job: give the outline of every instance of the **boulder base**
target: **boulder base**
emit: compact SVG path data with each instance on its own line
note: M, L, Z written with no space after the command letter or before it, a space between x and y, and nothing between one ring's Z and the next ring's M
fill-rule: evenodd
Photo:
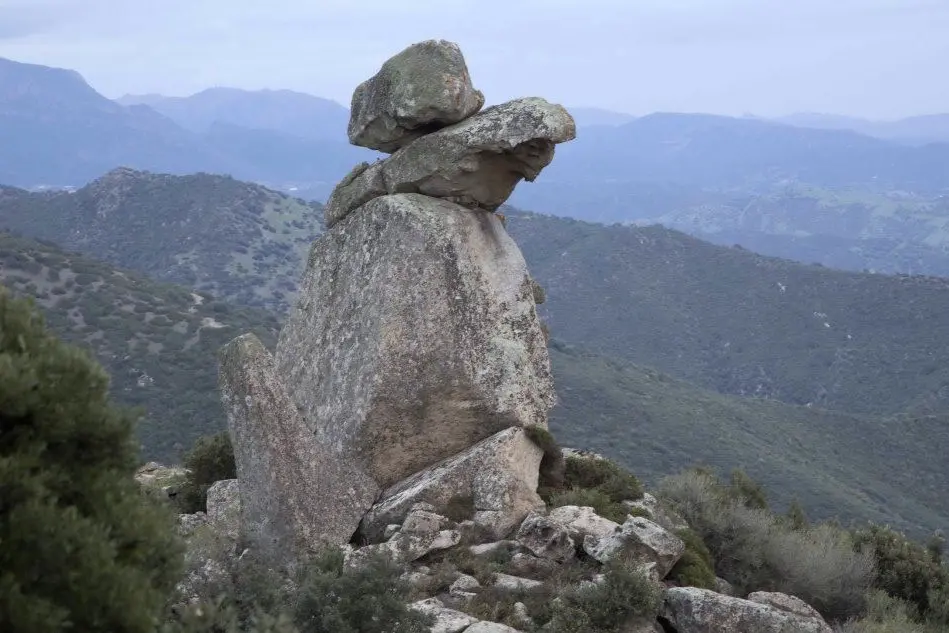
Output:
M221 351L221 388L234 448L240 491L241 531L245 540L268 558L278 560L313 551L322 545L347 543L355 532L363 514L373 503L379 490L374 481L352 463L341 459L318 443L306 426L276 375L271 355L254 335L248 334L232 340Z
M535 509L543 507L543 502L536 493L540 461L544 452L530 440L521 428L510 428L482 441L469 449L459 454L416 474L385 491L382 500L369 511L363 520L361 531L370 542L382 540L387 524L402 523L417 502L427 502L440 511L450 505L453 500L465 499L472 509L474 521L488 528L495 538L501 538Z
M660 615L677 633L718 633L724 631L732 633L784 633L791 631L798 633L831 633L831 628L816 612L802 613L784 610L771 605L722 595L709 590L687 587L677 587L666 590Z
M283 329L275 354L278 371L319 444L360 465L385 488L506 428L514 426L547 425L547 415L555 400L546 345L536 312L531 281L523 256L496 216L416 194L377 197L318 238L312 249L297 306Z

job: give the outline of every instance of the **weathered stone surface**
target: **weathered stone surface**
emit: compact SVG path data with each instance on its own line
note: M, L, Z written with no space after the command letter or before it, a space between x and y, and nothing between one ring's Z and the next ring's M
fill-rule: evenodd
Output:
M689 528L688 524L674 511L666 504L660 501L653 495L649 493L645 493L642 499L625 501L623 503L632 510L636 510L645 511L649 514L648 518L661 526L668 531L675 531Z
M425 501L437 508L445 506L454 497L471 496L475 509L474 520L488 528L495 538L501 538L533 510L544 506L536 491L542 450L533 443L521 428L509 428L479 443L467 450L414 475L385 491L380 502L371 508L363 520L361 530L370 542L379 540L388 524L402 522L416 502Z
M547 425L547 415L555 400L546 347L533 300L530 279L523 257L496 217L413 193L379 197L321 236L313 245L298 304L281 333L276 353L278 370L319 444L364 467L381 486L389 486L510 426Z
M659 578L664 578L676 563L685 551L685 545L683 541L657 524L642 517L629 517L618 532L605 538L597 539L589 535L584 539L583 548L588 554L603 564L621 552L632 556L644 565L655 563L655 570Z
M529 590L542 586L543 582L536 580L511 575L502 573L495 573L493 576L493 583L496 588L510 591Z
M409 608L434 616L434 622L430 629L430 633L461 633L479 620L463 612L446 608L442 602L436 598L425 599L411 604Z
M563 562L576 557L576 548L574 542L565 526L542 515L532 512L521 524L517 533L517 541L536 556L559 562Z
M221 389L234 447L241 501L241 527L244 538L267 559L280 560L316 549L323 543L346 544L357 529L360 518L376 498L378 488L374 481L352 463L341 459L318 443L306 426L277 377L271 355L254 335L243 335L226 344L221 352Z
M776 609L810 619L823 619L817 610L799 598L787 594L776 592L753 592L747 596L747 600L772 607Z
M572 538L577 542L582 543L585 537L589 535L598 540L610 536L620 530L620 524L597 515L593 507L561 506L550 510L548 518L565 526Z
M324 223L329 229L352 211L358 208L370 200L388 193L383 177L383 162L377 162L371 165L363 161L355 167L334 188L324 207Z
M236 541L240 534L242 505L241 500L241 489L238 479L216 481L208 488L206 502L208 523L220 534Z
M484 95L474 88L463 56L457 44L441 40L427 40L410 46L385 62L377 74L357 87L352 99L348 136L352 144L391 153L415 138L464 119L478 111L484 104Z
M453 594L457 594L460 592L471 593L481 589L481 585L477 579L472 576L465 574L460 574L458 578L449 586L449 593Z
M540 98L533 97L518 99L490 108L466 120L415 140L387 159L370 167L355 170L336 187L327 205L326 214L327 226L341 219L373 197L389 193L417 193L454 202L472 209L495 210L505 202L521 180L533 181L553 159L555 145L575 139L576 129L572 117L563 107Z
M674 587L666 590L660 614L677 633L718 633L722 631L733 633L784 633L791 631L798 633L831 633L831 627L818 615L803 615L756 602L722 595L709 590L687 587Z
M464 630L467 633L521 633L519 630L499 623L484 621L479 621Z

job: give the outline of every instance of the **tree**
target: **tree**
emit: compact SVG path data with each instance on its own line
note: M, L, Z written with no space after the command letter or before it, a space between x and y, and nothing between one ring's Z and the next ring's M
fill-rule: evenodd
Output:
M108 399L108 375L81 350L63 343L46 331L44 321L29 302L14 299L0 288L0 631L41 633L66 630L89 632L133 633L153 631L161 609L179 575L182 553L170 509L144 497L133 477L138 460L132 413L115 408Z

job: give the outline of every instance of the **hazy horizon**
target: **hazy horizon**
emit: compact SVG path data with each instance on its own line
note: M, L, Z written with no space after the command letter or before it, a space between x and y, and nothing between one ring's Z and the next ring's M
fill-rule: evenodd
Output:
M949 3L942 0L801 0L793 5L777 0L645 0L634 5L621 0L591 0L581 6L565 0L522 0L519 4L462 0L448 6L424 0L408 0L398 6L371 0L354 9L340 0L325 0L315 7L298 0L273 0L265 6L234 5L223 0L169 0L158 5L138 0L7 0L0 9L0 57L76 70L97 90L112 99L128 94L190 95L208 88L286 89L331 99L347 107L354 87L375 72L384 60L411 43L432 37L460 43L475 83L493 104L516 96L537 95L575 107L592 107L639 116L655 112L693 112L770 118L801 113L822 113L880 120L949 112L949 94L940 78L949 52Z

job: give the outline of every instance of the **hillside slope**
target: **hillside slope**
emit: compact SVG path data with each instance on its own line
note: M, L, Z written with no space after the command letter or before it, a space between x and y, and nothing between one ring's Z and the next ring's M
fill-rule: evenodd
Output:
M543 308L555 337L582 345L591 351L642 364L723 393L771 398L794 404L808 404L860 413L897 413L910 408L919 413L949 408L949 280L850 273L760 256L742 249L716 246L661 227L611 227L558 218L508 211L508 229L521 247L533 273L546 288L548 300Z
M211 293L221 299L283 311L295 294L309 245L322 229L322 205L306 203L258 186L221 176L202 174L178 177L117 168L74 193L33 193L0 187L0 228L38 239L43 239L121 267L132 269L161 280L184 284Z
M216 354L221 345L241 333L253 331L270 344L276 340L277 320L267 312L246 308L237 308L178 286L158 283L136 274L47 245L0 233L0 282L20 295L35 297L53 331L66 340L89 348L112 376L112 393L121 403L146 409L139 431L146 457L168 460L180 459L180 448L189 446L198 436L219 430L225 422L217 391Z
M949 521L949 502L943 493L949 483L949 472L942 454L949 437L948 416L887 418L860 416L769 401L728 396L703 389L648 368L600 356L555 340L551 346L551 358L560 402L552 413L551 428L562 444L592 449L617 460L650 483L691 465L704 464L725 473L739 467L764 484L777 508L784 508L796 497L813 518L859 519L889 523L923 538Z

